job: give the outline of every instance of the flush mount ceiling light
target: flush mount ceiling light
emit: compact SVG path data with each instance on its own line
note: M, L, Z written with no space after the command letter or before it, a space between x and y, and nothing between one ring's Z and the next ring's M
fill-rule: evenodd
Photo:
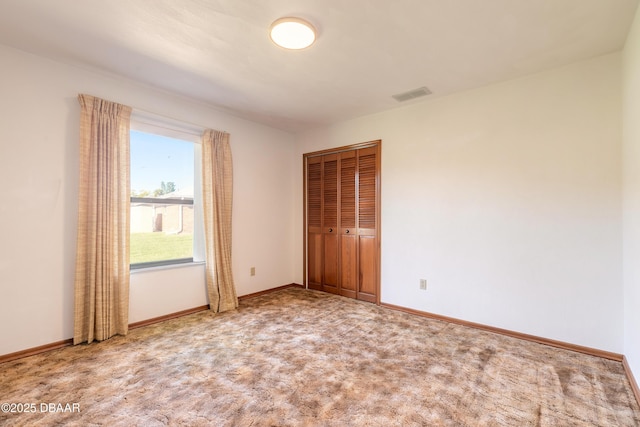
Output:
M274 21L270 28L270 39L276 44L284 48L294 50L303 49L313 44L316 38L316 32L314 27L308 22L300 18L290 17L285 17Z

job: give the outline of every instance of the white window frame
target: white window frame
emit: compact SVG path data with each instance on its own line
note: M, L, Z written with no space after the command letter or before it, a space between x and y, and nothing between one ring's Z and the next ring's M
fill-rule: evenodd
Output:
M172 268L205 263L204 232L202 197L202 157L201 140L204 128L199 126L161 116L155 114L133 109L130 124L130 130L143 132L194 143L194 197L193 201L194 217L193 252L193 260L189 262L178 262L171 260L137 264L130 264L131 273L135 272L161 268Z

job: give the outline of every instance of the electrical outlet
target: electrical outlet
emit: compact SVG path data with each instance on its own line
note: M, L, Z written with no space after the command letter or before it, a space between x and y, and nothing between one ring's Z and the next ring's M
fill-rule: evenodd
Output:
M250 275L253 276L255 276L256 272L255 271L255 267L251 267L250 271Z
M422 290L426 290L427 288L427 280L425 279L420 279L420 289Z

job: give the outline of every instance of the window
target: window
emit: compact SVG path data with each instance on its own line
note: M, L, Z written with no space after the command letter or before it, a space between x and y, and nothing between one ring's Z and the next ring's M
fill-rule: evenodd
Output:
M130 266L132 270L151 267L194 262L203 260L202 241L201 208L199 199L200 185L200 155L199 134L195 132L186 132L163 126L132 120L130 139L131 209L130 214Z

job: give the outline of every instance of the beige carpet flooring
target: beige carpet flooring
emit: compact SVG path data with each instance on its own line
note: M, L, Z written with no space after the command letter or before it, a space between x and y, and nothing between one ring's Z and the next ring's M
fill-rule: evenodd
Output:
M127 337L116 337L102 343L71 347L0 364L0 403L35 404L36 412L0 413L0 425L155 426L172 425L205 426L640 426L640 411L620 363L438 321L422 318L327 294L292 288L243 301L237 311L216 315L203 312L131 331Z

